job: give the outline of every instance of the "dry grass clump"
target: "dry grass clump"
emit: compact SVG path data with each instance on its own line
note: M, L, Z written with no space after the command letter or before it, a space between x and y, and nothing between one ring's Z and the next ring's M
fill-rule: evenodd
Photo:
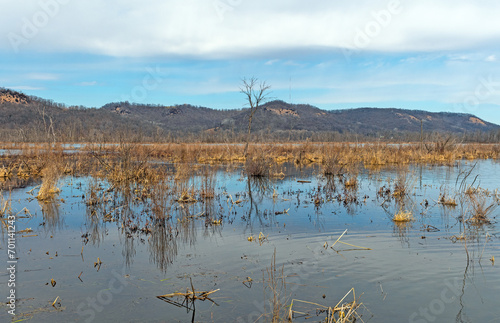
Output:
M42 183L36 198L41 201L48 201L54 199L55 197L60 191L56 186L59 179L60 175L57 165L51 164L42 170Z
M0 178L7 178L11 177L12 173L11 169L8 169L4 166L3 165L0 169Z
M245 170L247 175L257 177L266 177L270 175L271 162L270 159L262 154L261 155L248 157L245 163Z
M499 201L496 193L491 193L487 190L480 188L479 186L475 187L474 185L477 179L478 175L473 179L471 184L467 183L469 177L471 177L473 171L476 165L474 165L469 169L461 172L457 178L457 184L461 177L461 182L459 186L459 198L461 209L461 221L479 225L491 223L488 216L499 206Z
M457 203L455 199L450 197L441 196L439 200L439 203L445 206L454 207L458 206L457 205Z
M424 145L428 152L429 153L435 153L443 155L447 151L453 150L454 149L456 144L454 139L450 136L446 137L448 138L444 138L438 137L434 142L430 143L425 143Z
M489 216L498 206L498 204L487 190L483 190L478 188L468 193L468 202L470 203L470 207L471 217L466 221L476 224L485 224L490 223Z
M447 207L451 207L453 208L457 206L458 205L455 198L449 195L447 187L441 186L440 190L440 194L437 203ZM455 196L457 195L455 192Z
M323 167L322 171L325 176L329 176L334 175L340 176L343 175L345 165L341 164L340 159L337 155L329 154L323 159Z
M148 163L149 149L140 145L120 144L115 154L105 155L104 158L95 155L102 165L105 171L107 179L116 185L126 185L132 182L141 183L155 181L157 180L156 174L152 172Z
M21 164L18 168L17 175L18 178L22 178L26 179L30 177L29 170L26 170Z
M414 220L413 213L410 211L400 208L399 211L395 213L392 220L395 222L400 223L405 222L409 222Z
M177 200L177 202L182 203L193 203L198 201L194 198L195 194L193 189L190 190L186 189L184 190L182 190L180 196Z
M376 166L381 166L386 165L387 161L382 151L381 150L377 150L377 151L372 152L365 163L365 165Z
M293 299L289 308L288 321L292 323L294 316L310 318L314 315L318 316L326 313L326 318L320 322L331 323L345 323L364 322L362 318L363 314L362 313L364 309L369 312L365 306L356 297L354 287L334 306L326 306L311 302L301 300ZM351 302L345 301L349 294L352 294L353 299Z
M438 200L438 203L444 206L452 207L456 207L457 205L457 203L455 199L454 198L447 195L445 191L444 193L440 194L440 196Z

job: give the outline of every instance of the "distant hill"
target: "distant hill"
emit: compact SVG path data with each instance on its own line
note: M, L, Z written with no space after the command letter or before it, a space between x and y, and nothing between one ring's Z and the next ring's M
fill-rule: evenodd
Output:
M67 141L94 140L115 141L120 138L134 138L138 140L157 140L167 137L172 138L198 135L215 137L230 134L234 137L246 133L248 125L248 109L220 110L186 104L173 106L132 104L128 102L109 103L100 108L69 107L52 101L30 96L14 91L0 88L0 122L2 126L0 134L4 140L22 140L33 141L37 138L52 135ZM408 110L393 108L363 108L328 111L310 105L292 104L277 100L263 105L255 114L252 126L253 132L270 135L288 133L288 139L299 133L303 136L320 133L351 134L370 137L393 136L399 134L420 133L421 125L425 133L446 133L455 134L500 132L500 126L481 119L471 114L451 113L434 113L418 110Z
M347 132L371 135L386 131L397 132L420 132L421 122L424 131L457 133L499 130L500 126L490 123L470 114L448 113L434 113L416 110L369 108L362 108L330 111L317 108L310 105L295 105L286 103L282 101L273 101L264 105L256 112L252 126L252 130L280 130L333 131L341 133ZM211 130L216 131L221 129L243 131L247 129L248 123L248 110L217 110L201 107L195 107L188 104L168 107L158 106L134 105L127 103L111 103L100 108L116 113L122 117L139 121L147 121L163 128L176 131L181 130L197 131L204 130Z
M226 118L230 118L237 115L238 111L230 110L218 110L202 107L197 107L187 104L172 106L150 105L142 105L132 104L128 102L121 102L117 103L110 103L103 106L101 110L107 111L113 113L120 118L137 122L147 122L152 125L159 127L167 131L182 132L197 132L207 130L221 125Z

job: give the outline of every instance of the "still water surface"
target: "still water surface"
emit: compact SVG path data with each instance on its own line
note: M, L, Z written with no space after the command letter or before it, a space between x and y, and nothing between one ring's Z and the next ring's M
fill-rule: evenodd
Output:
M286 166L284 178L267 180L248 179L241 169L219 169L214 176L215 198L188 204L174 203L168 212L171 217L161 225L150 225L151 232L133 231L126 224L143 228L152 214L151 203L110 194L114 200L102 214L93 212L84 202L90 185L100 184L104 191L111 186L108 182L87 177L65 177L58 182L61 189L57 204L40 203L28 193L37 183L11 191L13 212L18 213L16 230L31 228L33 233L17 233L17 315L13 321L25 318L33 322L191 322L194 313L159 300L156 296L186 290L192 283L198 291L221 289L212 295L213 302L197 302L194 320L201 322L242 322L267 321L262 315L270 310L264 306L263 273L271 264L272 255L276 249L276 264L287 276L287 289L283 296L287 306L293 298L333 307L352 287L366 308L362 313L364 322L497 322L500 315L500 264L488 260L493 256L500 261L499 231L497 221L500 208L489 214L492 224L468 228L467 248L471 257L468 263L464 242L456 239L464 230L458 219L462 207L451 208L435 203L445 189L452 195L456 190L459 173L472 167L471 163L461 162L454 166L412 166L405 170L411 189L405 205L414 215L415 220L407 224L395 224L390 217L398 210L393 200L385 203L377 194L381 187L394 187L394 180L402 171L397 169L359 170L357 189L346 190L337 179L329 180L313 167L298 169L291 165ZM477 178L475 184L492 192L499 188L500 164L488 160L477 163L469 179ZM333 249L329 248L347 228L341 241L372 250L364 250L337 243ZM2 294L6 297L8 276L6 270L1 269ZM11 320L4 298L0 321L7 322ZM6 257L7 234L4 225L1 248ZM321 321L324 317L312 316L307 322ZM191 186L203 179L197 177L191 179ZM252 285L241 283L249 277L253 280ZM355 201L345 203L346 196L355 197ZM259 233L268 238L258 243ZM57 296L60 300L53 308L52 303ZM108 212L112 221L104 221ZM98 257L102 264L95 267ZM51 279L57 282L52 288Z

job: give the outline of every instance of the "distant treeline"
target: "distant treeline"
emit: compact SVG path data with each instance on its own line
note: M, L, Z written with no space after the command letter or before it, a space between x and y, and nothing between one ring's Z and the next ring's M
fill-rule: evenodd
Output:
M17 142L182 142L227 143L246 142L248 110L220 110L184 105L170 107L159 105L140 105L127 102L110 103L100 108L86 108L82 106L69 106L10 90L0 88L0 141ZM333 113L307 105L293 105L280 101L274 101L262 107L256 115L252 127L252 142L288 142L293 141L332 142L380 141L385 142L407 142L432 141L451 138L456 142L500 143L500 127L484 122L470 115L444 113L434 114L423 111L411 111L396 109L361 109L337 112Z
M123 142L143 142L166 143L194 142L209 143L243 143L247 139L245 131L220 129L216 130L182 131L167 131L160 127L145 126L129 120L122 120L118 122L108 114L96 109L87 110L83 119L80 110L70 110L62 119L47 116L25 123L19 122L16 127L1 127L0 132L0 141L7 142L100 142L104 143ZM360 134L348 132L295 130L259 130L252 132L251 142L297 142L301 141L322 142L356 142L369 141L392 142L431 142L451 138L454 142L500 143L500 131L480 132L481 131L460 134L454 133L432 132L424 132L422 137L418 132L391 131L369 134ZM9 118L14 118L14 115L2 115L0 119Z

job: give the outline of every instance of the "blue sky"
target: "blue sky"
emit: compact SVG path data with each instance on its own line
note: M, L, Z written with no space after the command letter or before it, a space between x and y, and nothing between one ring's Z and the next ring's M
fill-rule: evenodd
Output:
M114 100L170 105L186 103L220 109L241 108L245 102L238 90L242 77L256 77L272 85L272 97L294 103L307 103L326 109L337 109L361 107L389 107L470 113L500 125L500 32L500 3L496 1L429 0L349 1L321 0L314 1L286 0L265 1L259 0L150 0L146 2L133 0L49 0L27 1L0 0L3 16L0 24L0 86L72 105L99 107Z

